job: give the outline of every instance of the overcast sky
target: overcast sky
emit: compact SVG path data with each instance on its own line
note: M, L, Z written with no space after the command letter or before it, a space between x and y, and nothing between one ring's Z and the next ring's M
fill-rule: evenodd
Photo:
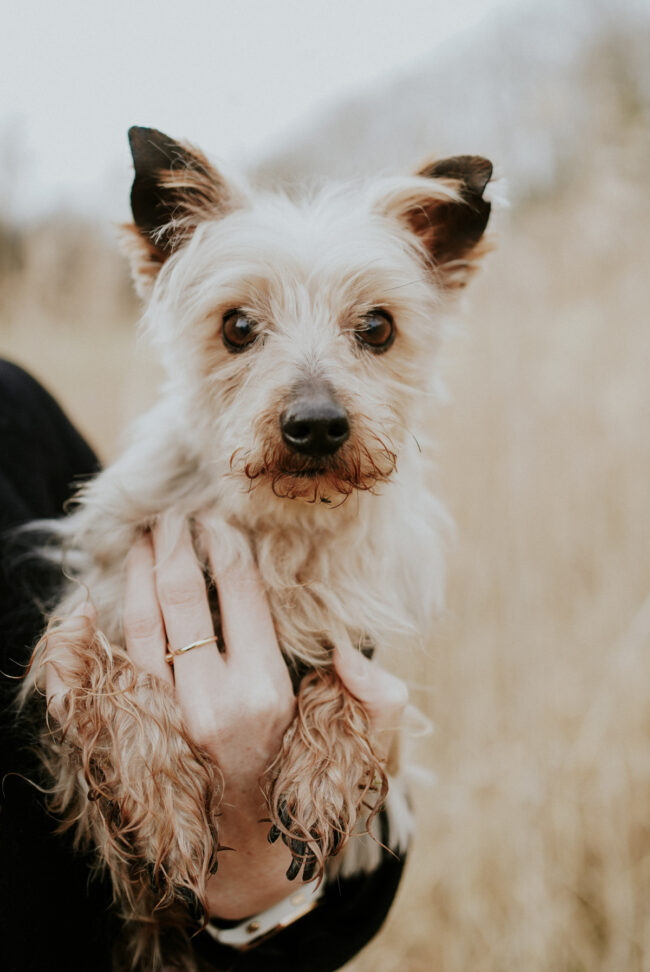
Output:
M0 41L0 177L3 181L0 198L16 212L36 212L60 203L125 217L129 167L125 130L133 123L158 127L172 135L189 138L212 154L233 161L251 160L299 120L351 92L430 53L437 45L519 0L265 0L109 0L22 0L4 5ZM14 170L8 185L8 159Z

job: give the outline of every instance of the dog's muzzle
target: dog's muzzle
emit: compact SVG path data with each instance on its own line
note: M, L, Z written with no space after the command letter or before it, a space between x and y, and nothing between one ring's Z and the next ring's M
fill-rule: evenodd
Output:
M337 400L328 384L320 379L299 384L295 390L292 401L280 417L281 432L284 443L292 452L315 458L322 458L333 455L349 439L350 427L347 413Z

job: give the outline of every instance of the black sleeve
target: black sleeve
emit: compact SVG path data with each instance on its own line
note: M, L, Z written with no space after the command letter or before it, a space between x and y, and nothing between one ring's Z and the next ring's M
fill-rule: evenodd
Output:
M2 669L5 674L15 676L19 674L42 622L40 603L56 582L56 575L46 571L34 559L25 556L20 541L11 535L14 529L34 519L60 517L71 494L73 483L89 476L98 470L97 458L51 396L31 376L15 365L0 359L0 646L2 650Z
M13 536L13 529L35 518L60 516L73 481L96 472L97 459L52 398L37 382L16 366L0 360L0 701L2 805L0 816L0 967L7 972L41 972L45 969L95 970L109 972L111 965L111 943L114 933L109 885L90 878L89 860L74 851L70 835L56 833L56 823L45 810L43 799L33 784L39 781L40 769L31 750L31 728L25 720L17 720L13 702L17 683L43 625L41 604L54 594L59 575L26 555L21 541Z
M379 931L393 902L403 871L405 858L384 850L380 865L375 871L334 882L326 888L322 901L316 909L253 949L243 952L218 944L204 932L194 939L194 949L206 963L206 969L212 968L224 972L333 972L352 959Z
M13 702L17 679L22 673L43 623L41 606L56 589L57 574L23 554L11 531L32 519L60 516L75 482L92 474L98 469L96 457L48 393L33 379L16 366L0 360L0 725L2 736L0 755L2 811L0 815L0 967L6 972L41 972L45 969L110 971L113 946L120 927L112 909L109 882L92 876L91 857L73 850L71 835L58 833L56 823L45 810L43 797L33 784L41 773L32 752L29 724L16 720ZM373 937L385 919L401 877L403 861L385 851L380 867L370 875L361 875L329 885L319 907L265 943L246 953L215 944L205 932L193 939L197 957L212 969L260 972L330 972L341 967Z

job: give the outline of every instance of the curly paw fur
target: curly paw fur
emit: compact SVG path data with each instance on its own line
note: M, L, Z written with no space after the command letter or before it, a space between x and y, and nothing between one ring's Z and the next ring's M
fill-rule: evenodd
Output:
M296 717L285 734L280 752L267 771L263 783L269 805L272 823L269 835L271 843L281 837L294 856L286 875L292 880L302 872L303 881L322 875L326 860L344 848L362 813L367 813L367 830L382 806L388 790L386 771L369 738L369 720L364 708L346 689L336 673L330 669L313 671L303 679L298 693Z
M49 800L52 811L62 819L62 829L74 827L79 842L92 842L97 849L99 865L109 869L117 899L134 915L150 916L153 908L164 908L174 901L192 904L191 911L202 912L206 881L216 869L216 811L222 788L218 769L188 737L169 689L153 677L138 673L123 650L111 645L101 632L95 632L90 644L69 642L64 653L58 651L56 664L70 688L61 701L56 720L43 731L41 739L44 762L53 782ZM40 664L48 662L47 635L41 644Z

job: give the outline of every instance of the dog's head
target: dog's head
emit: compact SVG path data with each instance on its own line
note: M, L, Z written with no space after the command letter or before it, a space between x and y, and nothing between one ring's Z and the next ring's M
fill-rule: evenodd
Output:
M267 486L279 497L337 504L354 490L369 490L390 476L430 378L446 298L464 286L485 248L482 240L491 209L483 194L492 173L491 163L477 156L459 156L427 165L414 177L382 180L364 188L327 190L295 201L284 196L254 193L224 178L200 152L153 129L133 128L129 134L135 169L131 198L134 223L129 229L129 250L136 287L149 302L148 324L162 344L172 381L180 388L207 453L228 458L233 474L252 486Z

